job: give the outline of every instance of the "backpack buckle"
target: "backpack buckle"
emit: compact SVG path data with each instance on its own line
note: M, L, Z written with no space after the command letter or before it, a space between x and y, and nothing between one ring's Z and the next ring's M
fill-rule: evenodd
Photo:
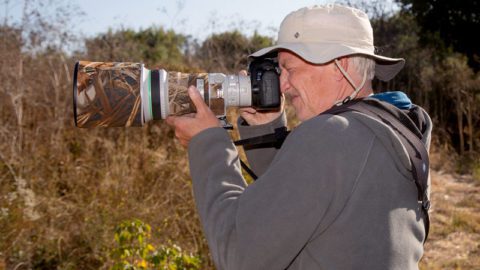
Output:
M422 202L422 206L424 210L428 211L430 209L431 205L430 200L426 199L425 198Z

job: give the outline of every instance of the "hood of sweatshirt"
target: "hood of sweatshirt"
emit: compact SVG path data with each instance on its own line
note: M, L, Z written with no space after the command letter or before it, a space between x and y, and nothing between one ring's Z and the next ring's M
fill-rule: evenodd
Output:
M400 91L393 91L389 92L385 92L375 94L369 97L374 98L391 104L395 106L405 112L415 124L422 134L423 136L423 141L428 150L430 146L431 133L432 129L432 124L431 120L429 116L424 109L417 105L413 104L409 97L404 93Z

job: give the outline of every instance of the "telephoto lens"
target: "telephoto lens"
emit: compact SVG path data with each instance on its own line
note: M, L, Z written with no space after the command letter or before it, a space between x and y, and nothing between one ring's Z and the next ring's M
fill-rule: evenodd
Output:
M76 63L74 72L73 91L73 99L75 123L79 127L92 127L101 126L105 127L130 126L141 126L144 122L144 118L142 112L142 100L141 96L142 80L142 73L143 65L138 63L93 62L81 61Z
M75 64L73 88L73 99L75 123L77 127L87 128L92 127L118 127L141 126L150 121L164 119L170 115L182 115L196 112L195 107L188 95L187 87L195 86L203 97L206 103L219 119L225 118L227 107L248 107L252 106L258 109L274 109L280 107L280 96L278 78L278 73L274 72L273 62L263 62L249 66L254 73L249 76L237 75L227 75L220 73L184 73L173 71L167 71L163 69L149 70L141 63L119 62L100 62L80 61Z

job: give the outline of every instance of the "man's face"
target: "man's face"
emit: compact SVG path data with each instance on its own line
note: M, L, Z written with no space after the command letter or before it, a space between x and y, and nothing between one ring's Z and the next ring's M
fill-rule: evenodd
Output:
M309 119L332 107L338 96L338 89L335 88L334 81L334 70L332 64L320 65L315 65L307 62L295 54L288 51L280 51L278 54L279 65L281 70L280 81L281 91L291 102L295 110L297 116L299 120L304 121Z

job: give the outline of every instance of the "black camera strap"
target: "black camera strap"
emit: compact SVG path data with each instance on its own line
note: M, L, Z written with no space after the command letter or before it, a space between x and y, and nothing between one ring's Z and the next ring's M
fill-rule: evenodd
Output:
M280 148L286 138L290 132L286 127L275 128L274 133L253 137L235 141L234 144L238 146L242 146L247 147L254 146L257 148L267 147L271 147Z
M364 99L356 99L342 105L333 107L319 115L331 114L338 115L350 111L355 111L369 116L382 122L394 130L398 135L409 156L412 167L412 174L417 190L417 198L425 215L425 242L429 233L430 221L428 211L430 208L430 201L428 195L429 159L427 150L422 140L422 122L420 118L412 119L410 113L419 107L414 107L409 111L403 111L391 104L372 98L366 98ZM286 127L275 129L275 133L234 141L235 145L241 145L245 148L256 148L273 147L280 148L290 131L287 131ZM241 160L242 167L255 181L257 177L249 167Z
M280 148L286 138L290 132L286 127L281 127L274 130L274 133L258 136L240 140L234 141L235 146L243 146L245 149L250 148L254 148L271 147ZM257 180L258 176L244 163L242 159L239 160L243 169L251 176L253 180Z

